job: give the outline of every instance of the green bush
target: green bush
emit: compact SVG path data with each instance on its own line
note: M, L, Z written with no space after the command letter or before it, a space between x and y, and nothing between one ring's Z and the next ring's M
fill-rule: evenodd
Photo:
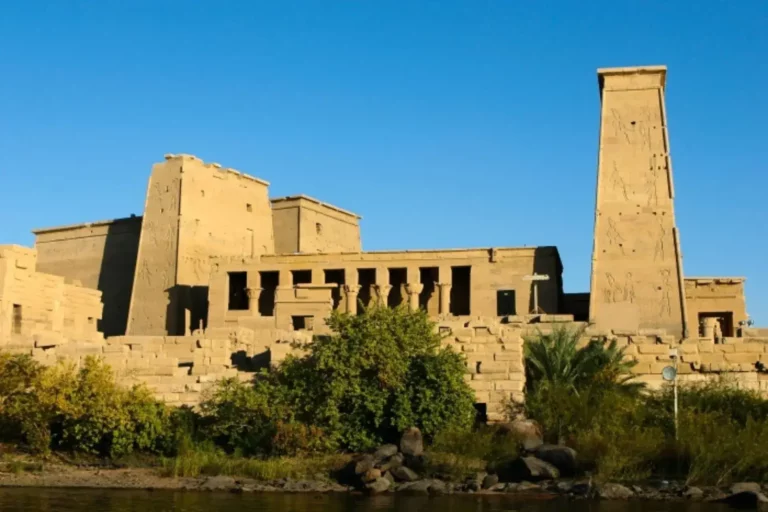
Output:
M79 369L62 363L52 367L43 367L27 357L4 354L0 357L0 422L5 439L26 441L34 451L45 453L52 449L62 449L112 457L123 456L136 450L152 452L160 452L168 449L172 435L170 410L166 406L154 399L145 387L139 386L128 389L118 386L109 367L94 358L88 357Z
M402 308L370 308L358 316L334 313L327 322L335 334L317 338L305 348L304 356L289 356L272 374L259 376L253 388L227 380L201 408L210 423L210 431L231 450L240 450L242 454L296 453L339 449L365 451L387 441L396 441L403 429L416 425L428 438L447 428L469 428L475 416L474 394L463 379L466 368L462 355L440 346L440 339L425 312Z

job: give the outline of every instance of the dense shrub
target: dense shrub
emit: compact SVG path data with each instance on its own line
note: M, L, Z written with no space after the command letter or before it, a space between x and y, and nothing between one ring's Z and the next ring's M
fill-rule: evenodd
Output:
M168 408L154 399L146 388L139 386L129 389L118 386L109 367L94 358L87 358L79 369L63 363L50 367L42 367L27 356L2 354L0 358L0 422L5 439L25 441L35 451L44 453L52 449L62 449L113 457L121 456L136 450L155 452L167 451L172 444L171 414Z
M253 388L230 381L223 383L203 406L211 431L231 450L239 449L244 454L275 453L288 454L335 449L367 450L387 441L393 441L407 427L416 425L429 438L447 428L469 428L474 418L474 394L463 379L466 367L461 355L440 346L440 339L425 312L398 308L372 308L357 316L334 313L327 322L335 334L317 338L307 346L303 356L289 356L272 374L259 376Z

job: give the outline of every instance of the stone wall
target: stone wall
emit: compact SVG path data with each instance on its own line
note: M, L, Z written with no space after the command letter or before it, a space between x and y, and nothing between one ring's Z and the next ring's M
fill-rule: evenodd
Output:
M97 328L107 336L125 334L141 229L141 216L113 220L34 230L37 255L37 271L64 277L70 282L77 282L84 287L101 290L104 307L103 316Z
M62 339L70 339L94 341L103 339L103 334L97 331L97 324L102 315L101 292L65 282L65 278L36 271L36 253L34 249L11 245L2 245L0 249L0 345L11 345L29 340L34 340L41 343L60 343Z

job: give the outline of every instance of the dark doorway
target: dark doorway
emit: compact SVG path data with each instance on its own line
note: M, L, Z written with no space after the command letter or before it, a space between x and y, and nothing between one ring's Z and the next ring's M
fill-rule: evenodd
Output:
M13 304L13 309L12 313L13 317L13 332L16 334L22 334L22 306L18 304Z
M451 267L452 279L452 284L450 296L450 313L455 316L465 316L470 314L471 266Z
M314 316L292 316L292 325L294 330L313 330L313 324Z
M707 318L716 318L720 325L720 329L723 337L734 337L733 312L701 312L699 315L700 326L703 320ZM699 334L703 334L703 332Z
M370 306L373 295L373 288L376 283L376 269L358 269L358 284L360 285L360 289L358 299L362 307L358 308L358 314L362 314L363 311Z
M294 286L301 284L310 284L312 281L312 270L293 270L292 273L292 282Z
M247 292L247 272L228 272L229 289L228 310L248 310L249 302Z
M439 270L437 267L424 267L419 269L420 273L420 283L423 284L423 288L419 295L419 307L427 312L430 316L436 316L439 312L439 298L436 293L436 288L435 284L438 280Z
M259 314L262 316L269 317L274 316L276 290L279 283L279 271L265 271L260 273L261 291L259 296L258 305Z
M516 315L516 295L515 290L497 290L497 316L511 316Z
M345 283L345 271L342 269L332 269L330 270L324 270L324 278L326 284L337 284L338 286L332 290L333 309L337 310L341 302L341 288Z
M407 282L407 268L389 268L389 282L392 287L387 300L387 305L392 308L399 306L404 302L405 293L404 289Z

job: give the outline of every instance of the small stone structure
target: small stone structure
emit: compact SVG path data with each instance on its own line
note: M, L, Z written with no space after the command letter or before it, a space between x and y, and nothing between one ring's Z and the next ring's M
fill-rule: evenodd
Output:
M526 336L549 332L557 326L586 327L584 344L591 338L616 339L637 362L637 378L657 387L672 348L679 350L682 380L705 380L728 372L743 386L768 392L768 382L762 370L768 347L768 330L752 329L747 320L743 277L684 278L679 236L674 213L674 194L664 99L666 67L598 69L601 111L591 290L587 293L564 293L562 283L563 266L555 246L364 252L361 245L359 215L304 195L269 199L269 183L190 155L168 155L151 171L143 216L35 230L35 249L0 245L0 349L28 353L48 365L61 358L77 362L89 354L103 357L126 383L144 382L168 403L195 405L204 391L222 377L251 378L255 369L282 361L295 343L310 343L314 334L327 333L326 319L333 309L354 315L373 304L424 309L433 318L445 344L467 355L467 380L476 393L478 408L491 420L502 419L504 401L524 399L523 341Z

